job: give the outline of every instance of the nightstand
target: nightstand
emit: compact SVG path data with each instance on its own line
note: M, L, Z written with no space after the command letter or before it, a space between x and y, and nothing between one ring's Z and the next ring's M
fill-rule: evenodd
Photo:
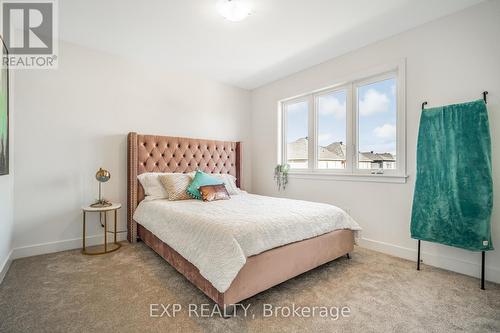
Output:
M86 206L82 207L83 217L83 240L82 253L88 255L97 255L109 253L118 250L121 246L121 244L117 242L117 234L119 233L117 230L117 211L121 208L121 204L113 202L111 206L103 207L98 207ZM96 247L96 250L88 251L86 247L86 213L99 213L100 221L102 226L102 222L104 219L104 244ZM113 212L114 218L114 228L112 231L108 231L107 224L107 218L108 212ZM114 239L113 243L108 244L107 239L107 234L112 232Z

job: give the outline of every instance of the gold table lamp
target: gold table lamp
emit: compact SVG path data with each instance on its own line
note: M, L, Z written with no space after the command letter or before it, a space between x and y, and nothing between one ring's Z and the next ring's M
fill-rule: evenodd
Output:
M91 205L91 207L107 207L113 205L107 200L102 198L102 191L101 187L102 183L106 182L110 179L111 175L110 174L107 170L100 168L97 172L95 177L99 183L99 198L96 202Z

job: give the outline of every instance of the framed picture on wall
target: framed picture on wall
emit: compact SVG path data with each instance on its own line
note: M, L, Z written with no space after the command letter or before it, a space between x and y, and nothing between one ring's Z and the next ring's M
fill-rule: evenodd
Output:
M8 51L2 38L0 35L1 47L0 82L0 176L9 174L9 79L8 66L4 60L8 58Z

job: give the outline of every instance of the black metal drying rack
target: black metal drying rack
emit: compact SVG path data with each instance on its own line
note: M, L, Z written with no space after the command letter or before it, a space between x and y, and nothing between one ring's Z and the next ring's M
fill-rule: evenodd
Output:
M485 251L482 251L481 268L481 289L485 291ZM417 270L420 270L420 266L421 258L420 260L421 254L421 240L418 240L418 245L417 266ZM487 99L488 91L485 91L482 93L485 104L487 103ZM421 106L421 109L424 110L426 105L428 104L427 101L424 101Z

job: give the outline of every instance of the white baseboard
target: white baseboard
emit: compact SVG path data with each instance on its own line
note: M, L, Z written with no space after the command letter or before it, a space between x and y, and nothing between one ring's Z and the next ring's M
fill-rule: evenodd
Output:
M1 284L5 276L6 275L12 261L13 250L11 250L7 256L7 257L0 267L0 284Z
M20 258L33 256L57 252L81 248L82 246L82 237L73 239L51 242L32 245L22 247L14 248L12 252L11 259L12 260ZM90 236L86 237L86 245L89 246L103 244L104 238L102 234L98 235ZM120 241L126 240L126 233L121 233L117 235L117 240Z
M20 258L63 251L81 248L82 242L82 238L76 238L67 240L45 243L15 248L9 254L2 266L0 266L0 284L9 269L12 260ZM422 251L421 254L425 264L479 278L480 276L480 264ZM417 249L403 247L383 242L364 238L358 240L359 246L376 251L413 261L416 261ZM486 266L485 271L487 281L500 283L500 268ZM103 235L96 235L85 238L88 246L98 245L103 243ZM118 234L118 241L126 240L126 234Z
M480 278L480 263L471 262L427 252L423 251L421 253L421 258L424 264L479 278ZM417 249L403 247L387 243L364 238L362 238L357 241L361 247L395 256L416 262L417 254ZM500 269L486 265L485 270L485 280L493 282L500 283Z

